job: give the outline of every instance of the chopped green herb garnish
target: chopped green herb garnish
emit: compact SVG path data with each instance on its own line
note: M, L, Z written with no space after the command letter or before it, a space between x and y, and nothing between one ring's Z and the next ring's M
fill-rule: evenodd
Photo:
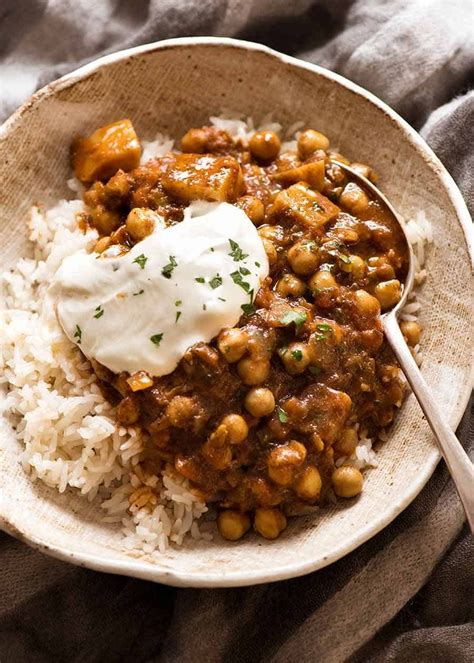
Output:
M240 273L245 276L251 274L250 270L244 267L241 267L239 270Z
M308 369L312 374L316 375L320 373L322 369L318 366L309 366L309 369Z
M301 326L306 322L307 318L307 313L295 310L291 310L284 314L280 321L283 325L288 325L294 322L297 332Z
M145 289L142 289L138 291L134 293L133 292L133 296L137 296L143 294L144 290Z
M315 211L323 211L323 207L318 203L316 201L312 203L312 206Z
M229 238L229 242L232 250L228 255L232 257L234 261L239 261L243 260L248 257L248 254L244 254L238 243L233 240Z
M300 349L296 349L296 350L291 351L291 355L295 361L301 361L303 357L303 354L301 350Z
M206 304L203 304L202 308L205 312L207 309L207 308Z
M317 330L325 333L328 332L332 330L332 327L327 323L319 323L316 325L316 329L319 329Z
M243 281L242 274L238 271L236 271L230 274L230 275L235 284L239 285L242 288L248 293L250 292L250 284L247 282Z
M325 323L319 323L315 326L319 333L314 333L313 338L318 341L322 341L327 340L328 335L331 331L332 333L332 328L329 324Z
M216 251L215 250L214 247L211 247L210 250L212 252Z
M253 304L252 303L249 303L241 305L241 309L243 310L244 314L248 316L252 315L255 311L255 308Z
M182 300L176 300L175 302L175 306L180 306L182 304Z
M222 285L222 277L218 274L210 280L209 283L212 289L215 289Z
M163 337L163 333L159 333L154 335L152 335L149 340L157 346L159 346Z
M226 298L218 297L219 300L223 302L225 302L228 300L224 299Z
M82 331L78 324L76 326L74 334L74 338L77 339L77 343L80 344L82 339Z
M104 310L100 304L95 310L96 312L94 316L92 316L96 319L99 319L104 314Z
M166 265L164 266L161 272L164 278L170 279L173 271L176 266L177 268L177 264L175 256L169 256L169 260L170 262Z
M257 261L256 260L254 264L256 264L254 265L260 268L261 266L261 264Z
M201 283L205 283L205 281L204 277L196 277L195 280L196 282Z
M177 323L182 313L181 311L177 311L175 319L175 324Z
M145 265L147 261L147 257L143 254L141 254L132 262L139 265L141 269L144 269Z
M288 416L286 412L279 406L277 408L278 417L280 422L283 423L287 423L288 419Z

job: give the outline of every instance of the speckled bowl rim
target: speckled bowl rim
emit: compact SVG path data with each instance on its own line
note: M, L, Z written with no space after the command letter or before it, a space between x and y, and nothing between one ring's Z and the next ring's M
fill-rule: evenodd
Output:
M433 451L420 470L419 479L391 507L386 509L384 518L366 526L347 544L338 546L332 554L313 562L302 564L297 562L275 569L270 568L265 572L248 570L210 577L207 573L170 571L130 557L130 563L123 560L105 560L94 554L72 552L62 546L52 545L31 533L21 531L0 513L0 528L38 550L56 558L98 571L120 574L182 587L228 587L258 584L301 576L329 565L351 552L383 529L412 502L428 481L440 459L440 452L433 445ZM446 190L464 234L471 261L471 271L474 271L474 229L468 209L456 184L440 161L417 132L402 118L386 104L373 94L340 75L321 67L278 52L260 44L236 39L212 37L185 37L151 43L116 52L98 59L50 83L34 94L0 126L0 140L4 139L15 127L17 120L32 110L45 99L91 76L100 69L122 60L160 50L207 45L262 52L283 64L313 72L365 98L400 128L404 136L438 177ZM468 404L474 381L474 358L471 368L471 380L464 387L451 416L451 423L457 426Z

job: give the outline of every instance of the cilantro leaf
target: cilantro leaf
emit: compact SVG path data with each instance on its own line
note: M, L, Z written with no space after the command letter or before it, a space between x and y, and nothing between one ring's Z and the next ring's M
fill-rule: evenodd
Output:
M195 280L196 282L201 283L205 283L205 281L204 277L196 277Z
M177 323L179 319L182 314L182 312L181 311L177 311L175 319L175 324Z
M237 262L243 260L248 257L248 254L244 254L238 243L233 240L229 238L229 243L231 247L232 251L227 255L230 255L233 259L233 260Z
M317 330L323 332L328 332L332 330L332 327L327 323L318 323L316 326Z
M218 274L210 280L209 283L212 289L215 289L222 285L223 280L221 276Z
M303 357L303 354L301 350L300 349L296 349L296 350L291 351L291 355L295 361L301 361Z
M277 409L278 417L280 422L283 423L287 423L288 419L288 416L285 410L278 406Z
M280 321L284 325L288 325L294 322L297 332L301 326L306 322L307 318L307 314L304 312L295 310L291 310L284 314Z
M96 306L95 312L96 312L93 317L96 319L99 319L104 314L104 310L100 304L97 308Z
M143 254L141 254L132 262L139 265L141 269L144 269L146 263L148 258Z
M154 335L152 335L149 340L157 346L159 346L163 337L163 333L159 333Z
M253 314L255 311L256 310L253 304L252 303L249 303L241 305L241 308L245 315L249 316Z
M169 256L169 260L170 262L166 265L164 266L161 272L164 278L170 279L173 271L176 266L177 268L177 264L175 256Z
M76 323L75 331L73 337L78 340L77 341L78 344L81 344L82 338L82 331L80 327Z
M230 275L235 284L239 285L241 288L245 290L245 292L249 293L251 289L251 287L249 283L243 280L242 274L238 271L236 271L230 274Z

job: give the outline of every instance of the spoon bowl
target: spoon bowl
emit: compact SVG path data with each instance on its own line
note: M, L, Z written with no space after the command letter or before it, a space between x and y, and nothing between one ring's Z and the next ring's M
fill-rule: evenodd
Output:
M415 258L402 219L385 195L367 178L345 164L335 160L336 164L349 175L352 180L360 184L371 196L388 209L397 223L404 236L409 264L407 274L402 286L402 296L396 305L382 314L381 319L385 335L390 345L437 440L438 445L450 472L463 505L470 528L474 533L474 466L454 433L440 415L438 407L405 341L398 322L398 314L405 305L414 283L415 271Z

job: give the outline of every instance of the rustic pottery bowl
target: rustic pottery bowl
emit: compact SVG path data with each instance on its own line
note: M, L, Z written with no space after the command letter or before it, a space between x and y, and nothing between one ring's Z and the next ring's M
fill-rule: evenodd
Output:
M187 38L151 44L107 56L51 84L34 95L0 130L0 242L2 269L12 267L27 250L25 221L29 207L38 200L47 205L66 194L66 180L70 177L69 148L72 137L119 118L130 116L141 138L151 138L158 130L179 137L189 126L198 126L225 107L259 119L271 110L275 119L287 126L300 119L326 133L345 155L372 164L381 175L381 187L405 217L423 208L433 225L435 242L427 257L428 278L421 291L424 359L422 373L438 399L444 416L454 428L460 420L471 390L473 297L471 261L473 240L471 222L465 205L452 179L418 134L376 97L338 75L254 44L227 39ZM293 519L282 537L273 543L251 536L235 544L216 538L212 543L200 542L170 550L157 561L123 551L119 530L99 523L99 507L71 493L61 495L39 483L32 484L18 463L20 448L8 423L0 420L0 526L45 553L88 567L181 586L233 586L260 583L306 574L342 557L386 526L415 498L432 473L440 457L434 439L412 395L406 401L386 443L378 452L379 467L367 473L364 493L354 503L330 507L315 515Z

